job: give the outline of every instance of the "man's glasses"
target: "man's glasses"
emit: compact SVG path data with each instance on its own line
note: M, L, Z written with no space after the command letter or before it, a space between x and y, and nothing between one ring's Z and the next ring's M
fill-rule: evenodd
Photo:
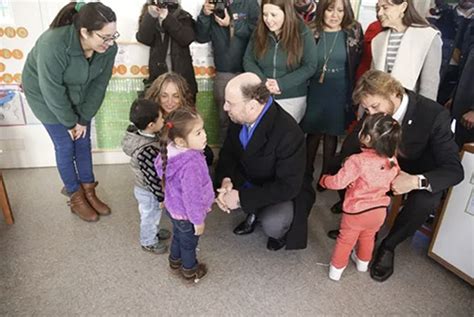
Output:
M115 32L115 34L109 37L107 36L102 35L99 33L95 31L94 32L99 38L103 40L104 44L108 43L109 42L113 42L117 40L120 36L119 32Z

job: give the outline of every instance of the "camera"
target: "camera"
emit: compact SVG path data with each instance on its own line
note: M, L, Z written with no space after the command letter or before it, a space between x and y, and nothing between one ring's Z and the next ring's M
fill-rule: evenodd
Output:
M149 1L149 4L159 6L157 7L162 8L173 9L177 7L177 2L172 0L153 0Z
M227 0L209 0L210 5L211 4L214 4L214 9L213 14L218 17L222 19L225 17L225 9L227 8L226 1Z

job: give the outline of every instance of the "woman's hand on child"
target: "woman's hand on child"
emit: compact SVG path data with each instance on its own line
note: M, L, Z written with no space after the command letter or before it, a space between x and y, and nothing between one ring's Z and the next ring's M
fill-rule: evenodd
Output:
M205 227L205 223L204 223L200 225L194 225L195 235L198 236L202 235L204 232Z

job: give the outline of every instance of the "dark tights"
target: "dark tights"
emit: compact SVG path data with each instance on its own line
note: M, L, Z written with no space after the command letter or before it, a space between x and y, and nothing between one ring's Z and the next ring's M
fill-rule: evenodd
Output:
M306 140L307 152L306 171L312 175L314 171L314 163L320 141L323 137L324 140L323 145L323 160L322 164L321 175L328 173L329 166L334 159L337 147L337 136L334 136L321 133L316 133L314 134L307 134Z

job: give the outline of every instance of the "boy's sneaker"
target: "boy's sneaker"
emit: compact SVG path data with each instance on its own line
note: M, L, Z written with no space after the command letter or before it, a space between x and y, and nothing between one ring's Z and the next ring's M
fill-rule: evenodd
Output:
M342 274L346 267L341 268L339 269L335 267L331 264L330 263L329 272L329 277L330 279L335 281L339 281L342 275Z
M351 254L351 259L356 265L358 271L361 272L367 272L369 263L369 261L363 261L358 258L355 251L354 250Z
M187 269L181 268L181 271L184 278L188 281L193 281L194 283L198 283L207 273L207 269L206 265L202 263L198 263L196 267L192 269Z
M145 251L150 252L156 254L162 254L166 252L167 250L167 245L160 241L159 242L153 245L147 246L142 246L142 249Z
M166 240L170 238L171 236L171 232L169 230L165 229L159 229L159 231L157 235L158 239L161 240Z

